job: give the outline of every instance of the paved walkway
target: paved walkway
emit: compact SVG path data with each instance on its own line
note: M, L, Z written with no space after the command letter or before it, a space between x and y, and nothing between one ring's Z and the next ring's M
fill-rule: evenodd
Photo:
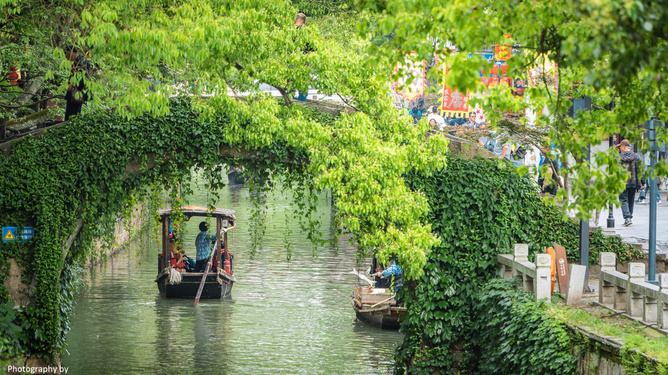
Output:
M622 226L624 221L621 209L621 207L614 207L613 212L615 220L615 225L614 229L610 229L606 228L607 224L608 211L604 209L599 219L599 226L607 233L616 234L622 237L625 242L642 244L644 250L647 250L647 245L649 238L649 203L645 204L641 204L635 203L632 224L627 227ZM662 202L657 207L657 219L656 232L657 252L668 254L668 203L664 200L666 193L661 191Z

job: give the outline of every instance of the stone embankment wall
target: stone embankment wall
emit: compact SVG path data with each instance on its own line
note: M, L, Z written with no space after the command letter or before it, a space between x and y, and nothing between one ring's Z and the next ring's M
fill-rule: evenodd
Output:
M622 343L617 338L601 336L578 327L568 326L574 341L580 344L573 346L577 361L576 375L615 375L638 374L665 374L666 365L660 362L656 359L648 356L646 354L631 350L625 350Z
M97 261L107 258L127 245L139 231L147 225L150 218L146 204L139 203L132 212L129 217L119 217L115 225L114 232L114 242L109 246L99 239L95 244L97 257L91 261ZM4 283L9 293L12 300L16 306L24 306L34 302L31 291L32 286L23 282L22 277L23 270L14 258L9 259L9 260L9 274Z
M89 265L94 264L111 256L129 244L134 238L139 233L148 225L151 217L148 207L150 206L145 203L138 203L129 217L119 217L115 224L113 236L114 240L110 245L101 240L97 240L93 245L96 249L95 253L95 258L90 261ZM34 297L31 292L34 286L22 282L22 274L23 270L14 258L9 260L9 274L5 280L4 284L8 291L12 300L16 306L25 306L35 302ZM27 358L14 358L9 361L16 368L48 368L49 365L45 359L36 357L34 358ZM60 359L56 358L55 368L60 368ZM52 363L51 367L55 367Z
M94 253L98 254L98 259L91 259L92 262L106 259L126 246L133 240L135 236L147 226L151 217L147 204L139 202L133 210L129 217L119 217L115 223L114 232L114 242L111 244L107 244L100 240L96 241L94 245L97 251Z

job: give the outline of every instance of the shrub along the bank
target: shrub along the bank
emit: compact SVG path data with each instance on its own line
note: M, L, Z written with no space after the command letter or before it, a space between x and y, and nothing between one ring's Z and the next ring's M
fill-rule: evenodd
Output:
M476 334L471 337L471 345L478 352L472 358L471 367L476 368L478 374L547 374L570 375L575 373L576 360L571 345L571 337L564 324L547 314L544 302L534 302L532 294L518 289L515 280L506 280L494 279L484 286L473 302L472 314L476 317L473 321L473 330Z
M453 358L457 357L457 368L472 373L479 373L478 362L469 360L481 350L475 343L480 334L474 308L480 299L480 289L491 279L495 278L496 254L511 253L514 243L528 243L532 252L542 252L544 247L556 242L565 245L571 255L577 251L577 224L563 215L557 207L544 201L538 194L537 186L528 175L520 176L512 165L504 161L485 159L467 159L452 157L447 169L428 176L414 173L407 178L410 187L425 194L430 205L429 220L433 229L442 239L441 244L433 249L423 275L406 291L405 300L409 312L402 327L405 337L397 355L399 373L407 369L411 374L449 373L455 364ZM614 239L604 239L600 232L593 231L591 235L591 259L597 259L599 250L617 252L619 260L639 255L633 248ZM510 373L498 367L496 374ZM526 323L527 331L532 326Z

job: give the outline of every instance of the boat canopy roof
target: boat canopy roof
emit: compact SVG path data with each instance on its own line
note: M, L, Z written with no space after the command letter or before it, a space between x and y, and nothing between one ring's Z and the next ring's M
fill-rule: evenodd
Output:
M206 207L198 206L184 206L180 208L182 213L189 218L195 216L206 217L210 216L215 217L225 218L232 221L236 220L233 210L224 209L216 208L212 211ZM171 214L175 210L171 209L160 209L158 212L162 220L163 219Z

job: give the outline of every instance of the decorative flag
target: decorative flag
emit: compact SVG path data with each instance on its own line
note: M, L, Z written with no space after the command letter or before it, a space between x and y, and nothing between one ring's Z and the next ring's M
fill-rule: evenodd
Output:
M468 118L469 110L468 101L469 97L468 93L465 95L458 91L447 86L445 82L445 77L447 74L447 67L444 68L443 87L442 105L441 108L443 117L451 117Z
M495 60L498 61L506 61L512 57L512 47L509 45L502 45L496 44L495 47ZM510 41L511 37L509 34L504 34L504 38Z
M424 94L426 78L426 64L423 60L421 63L415 63L407 56L405 65L407 68L407 74L398 78L400 79L394 84L394 89L397 94L405 99L409 102L411 102L420 96ZM393 73L397 74L402 66L401 64L397 64ZM408 86L406 83L410 77L414 78ZM415 53L411 53L411 55L416 55Z

